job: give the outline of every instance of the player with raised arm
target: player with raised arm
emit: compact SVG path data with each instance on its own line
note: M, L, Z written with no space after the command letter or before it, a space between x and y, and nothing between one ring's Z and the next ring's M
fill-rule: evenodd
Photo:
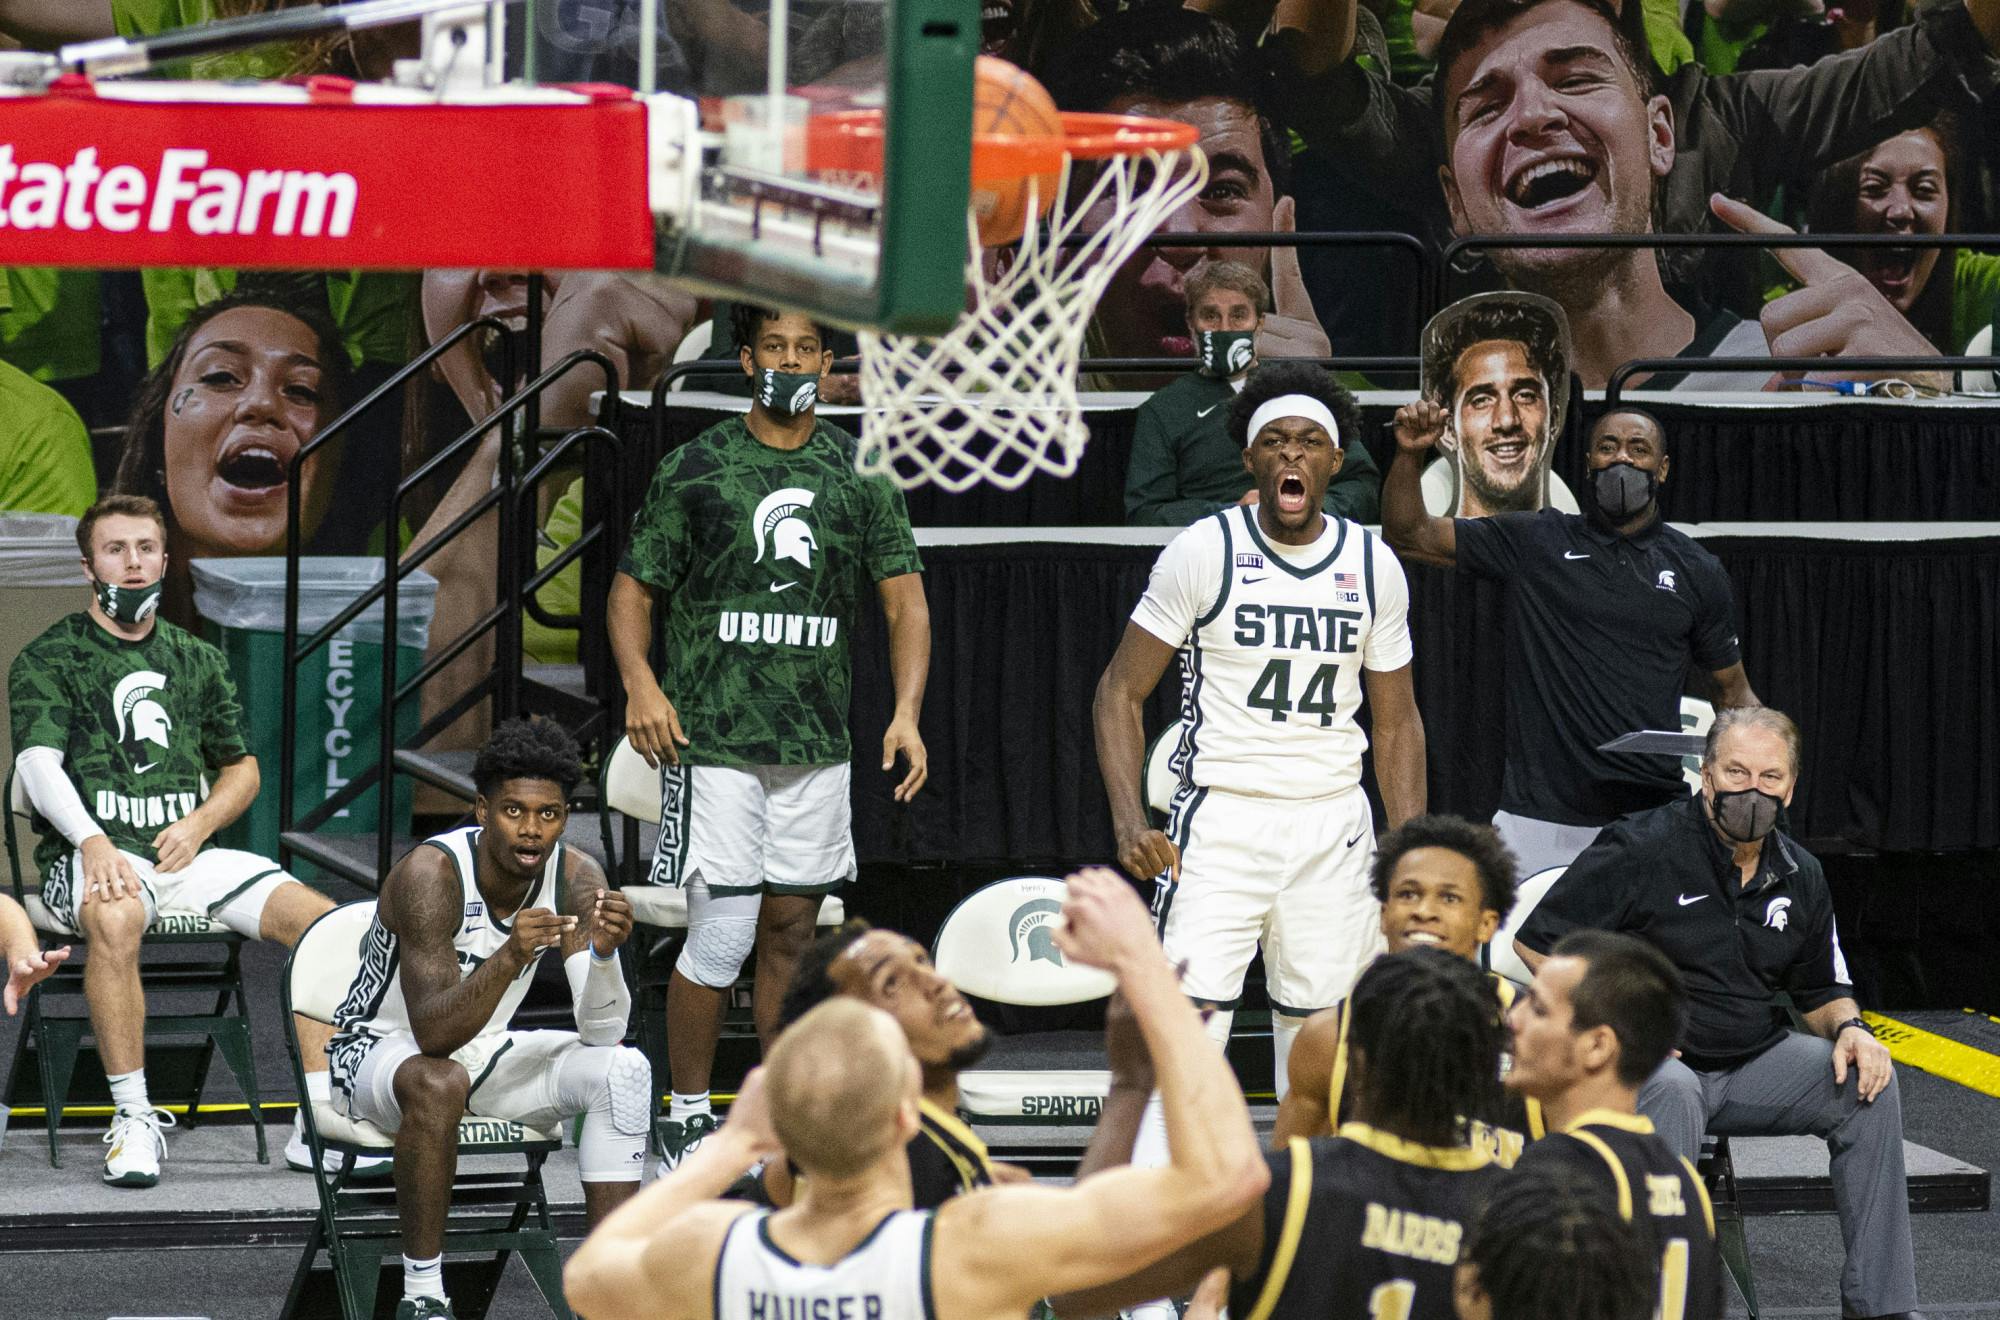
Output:
M1325 1320L1328 1316L1450 1320L1453 1272L1470 1215L1503 1172L1486 1151L1468 1144L1467 1114L1485 1111L1497 1087L1501 1027L1492 986L1474 965L1438 950L1417 948L1379 958L1363 973L1351 996L1350 1075L1354 1115L1333 1137L1297 1138L1267 1155L1273 1177L1262 1202L1207 1238L1189 1239L1156 1265L1137 1268L1115 1283L1050 1300L1063 1320L1110 1315L1145 1299L1181 1295L1213 1268L1229 1272L1229 1313L1240 1320ZM1132 1144L1135 1106L1107 1103L1085 1161L1093 1168L1118 1159Z
M1136 880L1159 880L1157 910L1169 956L1187 961L1187 993L1222 1010L1234 1009L1251 956L1261 943L1268 975L1277 1076L1283 1093L1288 1047L1307 1016L1338 1001L1381 946L1380 909L1367 881L1374 837L1372 810L1360 781L1369 739L1355 719L1365 693L1371 711L1377 781L1391 828L1424 811L1425 735L1411 687L1407 584L1400 565L1375 533L1322 511L1324 493L1360 423L1353 397L1317 366L1281 362L1256 368L1229 406L1228 426L1257 485L1258 499L1199 520L1166 547L1095 694L1096 743L1122 865ZM1179 777L1166 832L1149 827L1140 793L1144 703L1178 653L1185 683L1173 766ZM1227 1036L1231 1014L1224 1010L1210 1021L1218 1040Z
M570 795L583 773L576 745L558 725L517 719L497 727L474 766L476 824L433 837L407 855L384 880L376 916L364 938L361 967L337 1013L330 1052L335 1106L351 1116L396 1133L396 1202L403 1241L405 1290L397 1320L452 1316L442 1288L441 1251L458 1156L457 1124L466 1113L544 1127L582 1115L578 1160L587 1217L594 1225L631 1196L640 1179L653 1100L650 1069L642 1054L622 1044L631 1002L617 954L633 926L628 901L607 886L597 862L561 843ZM571 990L577 1031L508 1029L543 953L558 949Z
M845 995L820 1005L783 1034L714 1139L598 1228L569 1262L564 1281L571 1305L594 1320L735 1320L820 1315L866 1320L1016 1320L1046 1294L1098 1286L1252 1211L1267 1181L1239 1087L1180 989L1131 886L1106 868L1071 875L1058 946L1066 957L1115 973L1160 1071L1174 1158L1163 1168L1110 1170L1061 1189L1027 1183L958 1195L933 1212L913 1211L904 1145L918 1128L919 1069L894 1019ZM716 1199L751 1163L781 1150L804 1170L797 1202L776 1212Z
M959 1073L984 1058L994 1039L960 991L937 970L924 946L904 935L856 919L821 937L809 950L782 1002L779 1027L782 1032L831 997L846 996L888 1012L902 1029L920 1070L919 1130L907 1143L914 1208L930 1210L959 1194L997 1183L1023 1181L1029 1176L1023 1169L992 1160L982 1139L958 1116ZM789 1205L795 1193L794 1169L786 1159L768 1163L761 1182L764 1193L775 1205Z

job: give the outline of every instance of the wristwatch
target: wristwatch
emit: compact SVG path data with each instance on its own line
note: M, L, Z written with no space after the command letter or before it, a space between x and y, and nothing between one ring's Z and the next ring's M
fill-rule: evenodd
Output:
M1837 1040L1839 1035L1849 1028L1858 1028L1873 1037L1874 1032L1871 1026L1862 1018L1857 1016L1843 1021L1837 1024L1834 1035L1831 1039Z

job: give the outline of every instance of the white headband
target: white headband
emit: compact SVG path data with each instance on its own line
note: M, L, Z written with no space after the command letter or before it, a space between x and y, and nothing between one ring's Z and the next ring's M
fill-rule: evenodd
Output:
M1276 419L1297 417L1313 421L1322 426L1335 446L1341 446L1340 433L1331 411L1318 399L1302 394L1290 394L1274 398L1261 405L1253 414L1248 424L1247 439L1253 441L1266 424Z

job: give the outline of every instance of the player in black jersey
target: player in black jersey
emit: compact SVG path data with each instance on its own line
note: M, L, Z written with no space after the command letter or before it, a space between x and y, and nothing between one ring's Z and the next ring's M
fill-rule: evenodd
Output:
M1492 828L1443 814L1415 818L1380 839L1370 881L1382 909L1381 926L1390 954L1414 947L1436 948L1474 962L1513 909L1517 871L1512 855ZM1346 1001L1312 1015L1294 1043L1289 1060L1289 1089L1281 1100L1272 1142L1281 1147L1291 1136L1317 1136L1336 1130L1350 1114ZM1498 1114L1481 1115L1480 1139L1491 1136L1493 1153L1503 1165L1513 1165L1524 1142L1539 1138L1545 1131L1538 1103L1515 1095ZM1491 978L1503 1013L1513 1004L1515 985L1496 974Z
M1380 957L1364 972L1349 999L1349 1080L1354 1116L1333 1137L1295 1138L1268 1156L1273 1180L1261 1203L1224 1230L1184 1247L1161 1263L1105 1288L1051 1300L1062 1320L1107 1314L1144 1299L1181 1295L1210 1269L1221 1267L1231 1275L1230 1314L1240 1320L1450 1320L1453 1273L1471 1213L1502 1172L1485 1151L1468 1145L1465 1114L1484 1112L1497 1088L1501 1032L1494 990L1475 965L1443 952L1418 948ZM1132 1140L1130 1132L1106 1133L1102 1119L1093 1145Z
M1651 1320L1655 1315L1654 1263L1631 1223L1604 1213L1595 1180L1552 1160L1519 1166L1504 1177L1472 1220L1454 1282L1457 1320Z
M1509 1088L1539 1099L1553 1135L1524 1152L1519 1167L1561 1164L1593 1183L1601 1205L1633 1225L1659 1272L1657 1303L1660 1320L1709 1320L1722 1314L1722 1278L1711 1204L1695 1169L1666 1145L1636 1108L1638 1090L1679 1040L1688 1013L1681 980L1673 964L1654 947L1631 936L1581 929L1560 940L1508 1017L1513 1036L1513 1066L1506 1080Z
M956 988L935 970L923 945L902 935L855 919L817 940L802 960L779 1010L780 1032L818 1004L837 995L848 995L888 1012L900 1025L923 1072L918 1131L907 1145L915 1209L932 1209L964 1191L1028 1177L1016 1167L990 1160L985 1145L956 1114L959 1072L977 1062L991 1045L991 1035ZM791 1168L780 1160L766 1169L762 1188L774 1205L791 1203Z

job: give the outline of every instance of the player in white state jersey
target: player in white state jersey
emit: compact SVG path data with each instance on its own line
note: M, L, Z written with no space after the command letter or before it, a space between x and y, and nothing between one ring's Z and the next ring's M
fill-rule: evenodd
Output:
M568 797L583 774L577 746L553 723L516 720L497 727L474 766L476 824L428 839L390 871L364 942L362 964L335 1016L335 1034L328 1047L333 1102L342 1112L396 1133L395 1184L404 1255L405 1289L397 1320L453 1315L442 1289L441 1249L457 1162L459 1118L467 1114L549 1127L582 1114L578 1159L588 1219L597 1224L633 1194L640 1179L653 1097L645 1056L622 1045L631 1003L617 955L633 924L628 901L607 886L596 861L561 844ZM507 1029L544 952L558 947L571 988L577 1031Z
M919 1124L920 1070L901 1027L885 1012L843 994L813 1008L778 1037L765 1068L753 1073L719 1133L600 1226L578 1250L565 1271L565 1295L579 1314L602 1320L1016 1320L1046 1294L1121 1276L1249 1211L1269 1181L1237 1082L1180 989L1132 886L1106 867L1071 875L1057 946L1065 957L1115 973L1160 1076L1174 1149L1171 1166L1109 1169L1066 1188L1019 1184L966 1191L933 1211L913 1211L906 1146ZM783 1151L802 1171L794 1204L778 1212L716 1198L754 1162Z
M1094 713L1098 753L1123 866L1138 880L1159 879L1156 911L1169 957L1187 961L1186 992L1225 1011L1236 1007L1250 959L1261 943L1267 972L1279 1093L1284 1094L1288 1046L1306 1017L1341 1000L1381 945L1379 910L1368 881L1374 834L1371 808L1360 782L1369 739L1354 720L1365 693L1372 717L1377 782L1391 828L1425 809L1425 738L1411 683L1407 585L1401 566L1375 533L1321 510L1324 494L1360 421L1358 406L1327 372L1307 364L1279 363L1255 369L1229 407L1228 424L1257 483L1256 500L1197 521L1165 548L1097 691ZM1142 707L1178 652L1185 682L1172 762L1178 780L1166 833L1150 827L1141 796ZM1210 1031L1226 1037L1230 1014L1212 1018Z

